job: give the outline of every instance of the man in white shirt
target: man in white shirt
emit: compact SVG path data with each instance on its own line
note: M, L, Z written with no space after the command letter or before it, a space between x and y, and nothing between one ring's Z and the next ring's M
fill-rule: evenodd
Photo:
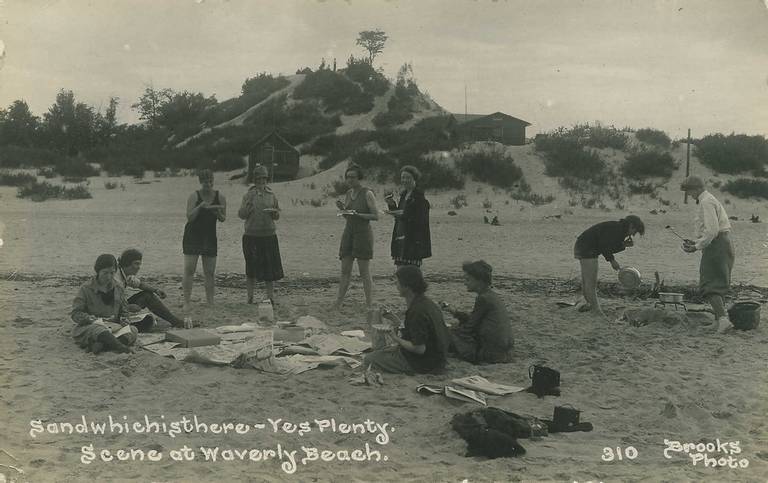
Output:
M681 189L693 197L698 205L695 216L696 240L685 240L682 248L685 252L692 253L698 251L702 252L700 267L700 287L702 294L711 305L715 315L717 324L717 332L722 333L730 328L731 324L726 314L723 297L730 291L731 273L735 258L735 251L730 237L731 225L727 214L722 205L712 194L705 190L703 180L696 176L688 176L681 185Z

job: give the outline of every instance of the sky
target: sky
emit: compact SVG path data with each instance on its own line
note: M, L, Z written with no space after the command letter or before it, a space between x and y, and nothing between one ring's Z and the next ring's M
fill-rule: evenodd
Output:
M219 102L238 95L244 80L261 72L292 74L306 65L316 69L322 58L343 66L350 54L361 56L365 53L355 42L360 30L382 29L390 36L375 65L393 78L403 63L411 62L418 85L449 112L464 113L466 100L468 113L485 114L500 111L530 122L529 135L583 122L663 129L674 138L684 137L689 127L696 138L714 132L768 135L768 0L512 0L508 1L434 0L358 0L340 1L258 0L0 0L0 108L23 98L37 116L47 111L60 88L73 90L77 99L105 111L110 96L120 97L119 122L138 122L137 112L131 108L147 85L214 94Z

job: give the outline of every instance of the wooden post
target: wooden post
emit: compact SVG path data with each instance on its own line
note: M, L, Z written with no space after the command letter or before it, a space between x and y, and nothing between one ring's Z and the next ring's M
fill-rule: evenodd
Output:
M690 174L690 151L691 135L691 131L689 127L688 131L687 142L686 168L686 179ZM684 204L687 204L688 198L688 194L686 190L684 197Z

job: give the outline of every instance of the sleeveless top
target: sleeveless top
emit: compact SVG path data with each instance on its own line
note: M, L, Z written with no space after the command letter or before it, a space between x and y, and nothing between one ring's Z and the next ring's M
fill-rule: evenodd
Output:
M216 256L217 249L216 228L217 218L215 210L202 209L198 213L194 220L186 222L183 241L183 250L185 254L193 255ZM219 198L219 191L216 190L212 204L217 205L220 203ZM199 191L197 191L197 201L195 206L200 205L203 201Z
M352 200L352 189L347 192L344 205L346 210L354 210L359 213L372 213L367 203L367 194L370 190L365 187L361 187L356 198ZM370 229L370 220L357 217L346 217L346 229L352 230L354 232L366 231Z

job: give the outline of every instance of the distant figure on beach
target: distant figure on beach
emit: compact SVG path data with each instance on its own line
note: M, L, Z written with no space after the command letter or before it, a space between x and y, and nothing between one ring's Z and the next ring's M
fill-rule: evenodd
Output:
M266 166L258 165L254 169L253 185L244 195L238 215L244 222L244 234L242 240L242 247L245 260L245 267L247 287L247 303L254 304L254 289L256 281L264 281L267 298L274 304L275 300L273 282L282 279L284 276L278 240L276 233L275 221L279 219L280 212L277 198L267 184L268 172Z
M183 286L185 311L189 310L193 279L197 266L198 257L202 258L204 277L204 283L207 303L212 305L214 300L215 281L214 277L215 273L217 252L216 223L226 220L226 199L220 192L213 190L214 177L212 171L208 169L202 169L197 175L202 188L189 196L187 203L187 221L184 232L183 241L184 265Z
M632 237L636 234L644 235L644 224L638 216L630 215L618 221L610 221L602 222L592 226L579 235L574 246L574 257L580 261L582 291L586 304L578 309L583 312L592 311L605 316L599 304L597 296L598 256L602 255L611 265L616 272L622 268L613 255L634 245Z
M681 185L681 189L694 198L697 205L695 217L696 240L685 240L681 248L689 254L698 251L702 252L700 264L700 278L699 285L702 296L710 303L716 318L715 330L719 333L723 333L732 327L726 312L723 297L730 292L731 274L735 260L735 250L730 236L731 226L728 215L720 202L710 193L706 190L702 178L695 176L688 176Z
M444 308L459 321L458 325L451 327L451 350L457 354L459 358L475 364L480 363L503 363L511 361L511 351L513 347L510 319L503 301L492 289L492 267L484 261L463 262L464 282L467 290L477 294L472 312L468 314L454 309L450 304L443 304Z
M72 328L72 335L78 346L90 352L97 353L104 351L111 351L125 353L133 352L130 346L135 343L139 328L132 326L124 330L126 333L117 337L113 334L121 330L125 324L121 322L121 316L125 314L131 309L138 309L138 307L129 307L125 298L123 289L115 283L114 276L118 267L117 262L113 255L107 254L102 254L96 260L94 265L95 275L92 279L80 287L77 295L73 301L71 316L76 325Z
M138 249L126 249L118 259L118 269L115 274L115 282L124 290L127 297L127 302L149 310L154 314L167 321L173 326L179 328L184 328L184 321L172 313L161 300L166 298L166 294L163 290L148 285L137 276L142 265L143 255Z
M415 167L407 165L401 168L400 173L401 186L402 190L398 202L394 201L392 193L387 197L388 211L395 219L391 242L391 255L396 265L410 265L421 266L423 259L431 257L431 242L429 222L429 215L430 205L418 183L421 177L420 171Z
M345 201L336 200L337 209L341 210L346 222L340 244L339 257L341 261L341 274L337 297L333 309L338 309L341 305L348 289L354 260L357 259L360 276L362 280L367 305L370 309L372 302L373 281L370 271L370 261L373 257L373 232L369 222L378 220L378 214L374 193L369 189L361 185L364 175L361 167L351 163L345 172L345 180L350 187L345 196Z
M427 285L419 268L412 265L403 265L396 270L396 285L399 295L404 298L407 305L404 322L402 324L398 317L390 312L381 314L393 324L393 338L398 345L372 352L364 358L364 366L392 373L440 373L445 367L450 336L439 307L425 295ZM402 325L400 337L396 334L397 328Z

